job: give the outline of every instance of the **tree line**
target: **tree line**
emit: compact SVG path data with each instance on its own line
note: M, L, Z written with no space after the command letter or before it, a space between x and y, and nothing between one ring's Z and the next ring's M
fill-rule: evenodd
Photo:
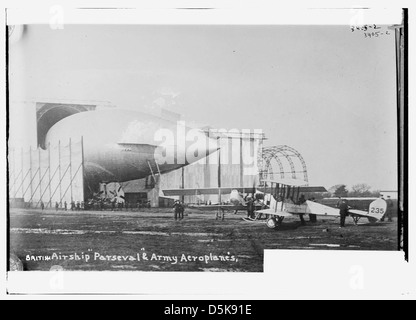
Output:
M336 197L380 197L380 190L372 190L370 185L363 183L353 185L350 189L344 184L339 184L335 185L328 189L328 192L318 194L314 197L317 199Z

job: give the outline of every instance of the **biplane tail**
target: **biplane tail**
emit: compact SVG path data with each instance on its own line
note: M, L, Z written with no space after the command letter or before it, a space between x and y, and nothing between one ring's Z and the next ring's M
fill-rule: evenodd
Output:
M379 198L370 203L369 207L368 212L360 210L353 209L349 209L349 211L350 215L360 217L366 217L371 221L379 221L384 215L386 213L387 205L386 201L383 199Z

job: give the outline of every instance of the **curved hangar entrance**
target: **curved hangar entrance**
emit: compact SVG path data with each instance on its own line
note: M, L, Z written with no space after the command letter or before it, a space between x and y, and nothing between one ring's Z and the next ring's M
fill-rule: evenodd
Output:
M286 145L280 145L278 146L264 147L262 151L262 156L261 163L259 163L259 175L260 181L278 179L296 179L305 181L305 185L308 185L308 177L306 164L303 158L299 152L293 148Z

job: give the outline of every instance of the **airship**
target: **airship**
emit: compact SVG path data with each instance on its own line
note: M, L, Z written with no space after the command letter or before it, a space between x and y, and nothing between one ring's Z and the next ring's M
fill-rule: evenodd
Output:
M45 138L45 146L56 145L60 141L78 141L82 139L83 143L84 163L84 178L90 189L97 189L100 182L121 182L144 178L155 173L163 174L180 168L202 159L218 150L217 140L208 137L202 130L188 127L182 122L171 121L152 115L133 110L119 109L104 109L94 111L82 112L71 115L55 123L48 131Z

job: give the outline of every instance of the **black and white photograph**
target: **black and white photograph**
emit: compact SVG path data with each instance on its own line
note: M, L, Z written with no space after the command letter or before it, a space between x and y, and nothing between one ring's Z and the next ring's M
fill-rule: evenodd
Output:
M265 252L299 253L309 255L355 253L398 253L405 262L407 239L404 182L404 66L405 23L403 10L391 10L396 23L387 23L363 9L345 9L340 23L280 23L196 23L150 23L123 17L124 10L114 10L120 21L106 20L108 10L75 10L83 19L67 22L70 13L56 4L47 10L45 22L14 23L18 10L7 12L7 195L8 273L57 272L106 272L128 274L207 274L264 274L268 269L265 265ZM106 17L88 22L84 15L98 17Z

